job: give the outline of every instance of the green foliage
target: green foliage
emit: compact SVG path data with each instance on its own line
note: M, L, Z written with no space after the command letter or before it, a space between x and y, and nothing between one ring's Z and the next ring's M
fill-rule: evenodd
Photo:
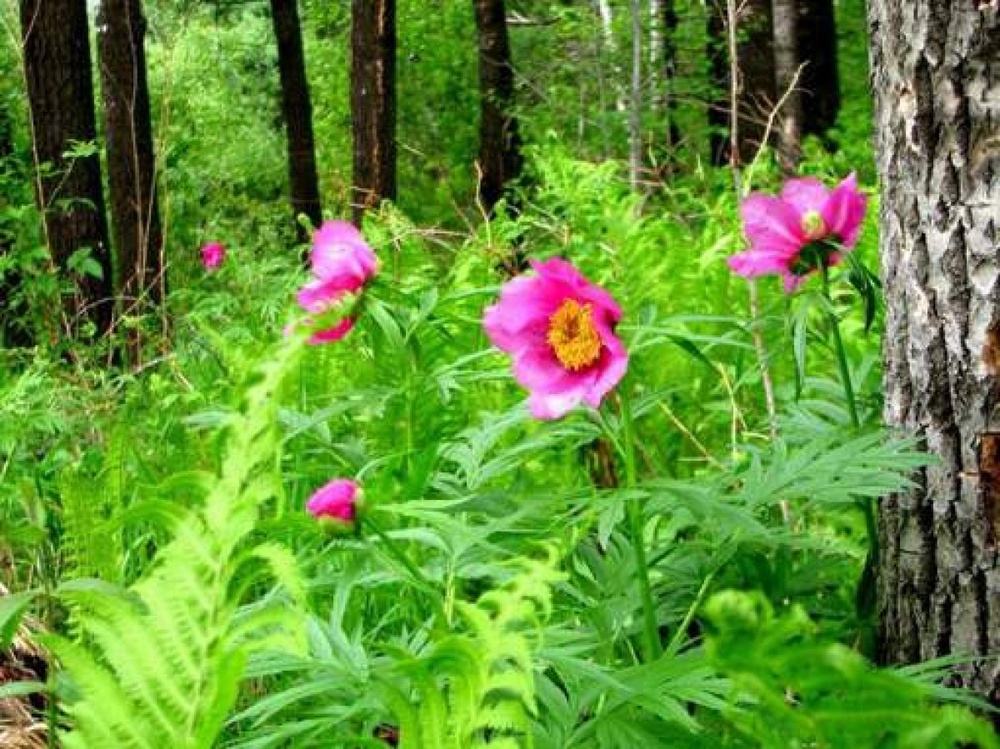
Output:
M90 749L101 746L146 748L164 746L195 749L212 747L236 696L248 653L265 643L294 645L295 620L271 607L241 612L234 585L250 555L256 554L270 561L283 583L291 582L290 594L297 592L293 567L284 559L288 554L273 546L244 547L256 524L262 504L278 491L273 477L275 442L273 431L275 401L279 385L298 354L299 341L293 340L255 371L237 411L229 423L222 469L203 507L193 511L176 527L176 536L160 553L147 574L119 596L80 585L65 589L64 596L81 607L82 642L52 635L45 639L63 664L68 684L64 706L73 728L60 738L64 746Z
M709 632L705 643L710 662L731 678L738 696L736 704L725 713L738 738L752 746L889 747L952 747L971 744L985 749L1000 745L991 728L953 705L931 709L927 699L943 697L953 702L976 702L962 693L943 691L918 672L875 670L854 651L841 644L820 640L817 628L796 605L778 615L762 595L728 591L717 594L705 606Z

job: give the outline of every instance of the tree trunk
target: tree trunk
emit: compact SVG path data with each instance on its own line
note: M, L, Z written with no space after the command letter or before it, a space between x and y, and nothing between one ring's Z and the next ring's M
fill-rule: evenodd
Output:
M139 0L102 0L98 16L98 39L113 232L118 263L118 285L125 314L139 313L149 304L156 305L162 300L166 286L162 259L162 235L156 191L156 172L144 49L145 22Z
M68 332L72 333L85 318L93 323L100 334L109 329L113 314L111 260L100 172L100 162L97 153L76 158L63 157L75 142L89 143L95 140L95 117L86 0L20 0L20 11L26 83L29 104L35 163L39 173L36 196L44 218L46 239L54 264L61 272L73 274L77 291L76 298L67 304ZM69 260L77 251L88 249L101 271L101 279L89 274L77 275L69 271Z
M640 186L641 172L643 158L642 125L643 99L642 92L643 75L642 54L642 18L643 8L641 0L630 0L632 42L632 62L628 128L629 136L629 177L632 190L638 190Z
M709 54L714 82L720 95L709 111L709 123L712 129L711 139L712 161L717 165L729 164L737 166L753 159L764 139L769 112L776 99L771 10L770 0L712 0L708 18ZM729 17L730 10L736 10L736 42L731 45ZM733 46L735 49L735 62L738 72L734 86L730 72ZM734 93L736 112L732 117ZM733 154L732 142L738 146ZM735 124L736 134L732 132Z
M778 158L783 172L787 175L795 174L801 158L801 131L802 105L799 91L800 83L797 77L800 61L799 49L797 44L799 0L772 0L772 7L775 75L777 96L784 101L778 113Z
M351 101L353 132L353 219L360 225L364 211L385 199L394 199L396 195L396 147L395 132L396 110L395 75L396 53L395 0L352 0L352 52Z
M520 176L523 164L517 118L513 115L514 81L504 2L500 0L474 0L478 39L480 98L480 133L479 166L481 170L480 195L484 209L491 215L497 202L504 196L506 185Z
M660 24L662 41L662 52L658 63L662 65L661 86L662 106L661 110L663 118L665 141L664 170L669 177L672 167L681 136L675 117L676 104L675 97L675 86L677 75L677 48L676 37L679 20L676 12L674 0L658 0L658 17L653 21Z
M1000 271L996 252L1000 236L1000 37L1000 10L996 2L952 3L935 0L869 0L878 171L883 189L880 220L882 265L887 306L885 345L885 419L890 426L919 440L940 461L919 471L913 490L883 499L880 510L880 562L877 588L880 661L887 663L911 662L952 653L983 656L1000 651L1000 561L997 554L1000 511ZM954 679L996 702L1000 696L1000 667L993 658L962 669Z
M283 116L286 127L291 203L301 243L309 243L309 233L296 221L299 214L305 214L315 228L323 222L317 175L310 94L305 64L297 0L271 0L272 19L277 43L279 68L281 81Z
M796 38L800 61L805 63L800 79L802 115L801 126L802 134L823 135L835 125L840 106L840 92L834 0L798 0L799 14Z

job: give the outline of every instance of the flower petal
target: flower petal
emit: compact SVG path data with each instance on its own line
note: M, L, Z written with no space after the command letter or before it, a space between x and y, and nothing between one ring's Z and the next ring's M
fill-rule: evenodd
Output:
M832 192L821 213L830 233L837 235L845 248L852 249L856 245L866 210L867 198L858 188L856 174L851 172Z
M802 216L812 211L821 212L829 197L829 191L820 180L810 177L791 179L785 182L780 198L794 208L798 215L800 222Z
M740 207L744 230L754 249L775 253L784 253L790 258L796 254L806 241L801 227L801 218L794 206L777 197L754 193L744 200Z

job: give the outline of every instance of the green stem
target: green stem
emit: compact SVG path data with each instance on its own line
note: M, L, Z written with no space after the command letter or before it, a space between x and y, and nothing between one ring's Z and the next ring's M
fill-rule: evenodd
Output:
M636 498L628 500L627 511L631 540L635 558L636 570L643 610L643 660L650 663L661 655L661 645L659 637L655 604L652 593L645 547L644 530L644 503ZM631 408L627 398L620 395L619 399L621 406L623 456L627 489L634 489L637 484L637 475L635 445Z
M448 616L437 590L426 577L420 568L416 566L391 538L376 524L369 517L365 517L359 522L370 528L380 540L391 557L405 568L411 576L425 592L432 601L442 623L450 623L450 617Z
M853 386L842 339L839 327L839 321L833 309L833 304L830 292L829 277L829 269L825 261L821 265L822 290L826 301L826 311L829 322L839 369L852 426L856 429L860 427L860 422L857 411Z

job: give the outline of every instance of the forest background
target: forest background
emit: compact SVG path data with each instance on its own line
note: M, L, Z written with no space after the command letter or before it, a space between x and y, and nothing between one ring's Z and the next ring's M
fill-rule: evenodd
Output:
M92 34L93 65L64 66L48 47L26 44L25 30L49 0L5 2L0 60L0 483L1 731L5 746L342 747L928 746L997 745L987 717L997 678L989 637L971 650L942 639L889 656L877 603L877 498L909 492L935 459L882 427L884 334L867 8L864 2L428 2L107 0L74 17ZM533 419L481 325L484 310L528 258L568 257L621 303L630 374L604 406L545 423ZM776 194L788 176L811 175L832 186L853 171L869 197L860 242L830 280L788 296L774 278L748 284L725 261L746 246L739 205L752 189ZM296 301L313 232L322 219L354 218L379 258L379 279L357 304L355 330L333 345L304 347ZM95 131L40 157L45 131L63 125L62 108L36 106L48 73L92 69ZM302 507L334 475L357 479L366 499L338 534ZM288 96L296 78L279 60L279 40L300 40L310 103ZM96 194L66 195L85 166L98 175ZM89 225L90 241L58 227L62 216ZM315 145L313 185L302 147L307 125ZM501 33L510 61L496 60ZM217 263L201 251L221 244Z

